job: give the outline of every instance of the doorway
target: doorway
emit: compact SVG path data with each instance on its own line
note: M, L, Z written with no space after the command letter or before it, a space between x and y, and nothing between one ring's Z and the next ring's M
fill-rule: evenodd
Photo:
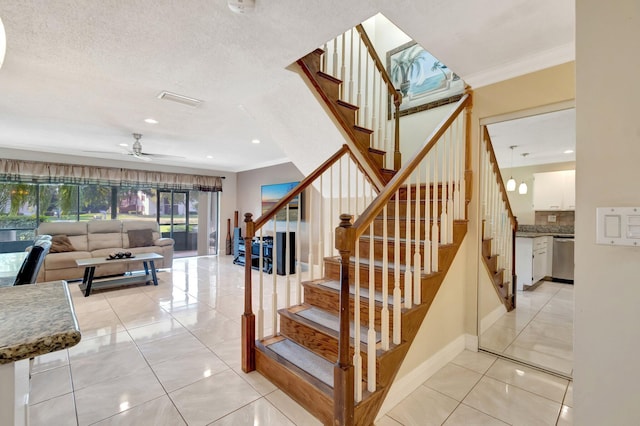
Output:
M197 253L197 226L198 222L197 209L197 191L175 190L159 190L157 200L157 219L160 226L161 233L163 237L173 238L175 242L174 248L176 257L195 256Z
M495 289L487 284L486 271L482 265L478 269L478 335L479 349L525 363L570 378L573 370L573 285L552 281L551 264L548 273L542 273L542 279L533 283L518 278L518 289L515 293L517 307L509 313L499 303L495 303ZM517 183L526 183L529 191L512 191L507 193L513 213L517 218L520 238L532 238L543 235L550 238L557 234L573 234L573 211L545 212L534 207L535 175L562 170L575 169L575 156L568 152L575 149L575 107L565 104L482 120L481 125L487 127L505 185L507 178L513 177ZM529 257L531 277L534 259ZM568 148L561 138L570 139ZM552 249L553 243L547 245L548 250ZM520 261L516 252L516 262Z

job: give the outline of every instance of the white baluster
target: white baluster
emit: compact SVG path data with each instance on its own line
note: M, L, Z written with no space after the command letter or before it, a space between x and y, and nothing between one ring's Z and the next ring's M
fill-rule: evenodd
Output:
M431 174L430 165L432 157L433 156L429 155L424 159L425 169L425 196L424 209L425 225L424 258L424 274L430 274L432 269L431 264L431 230L430 232L431 220L430 216L431 210L431 205L430 205L432 197L431 192L434 191L434 182L431 178Z
M440 197L439 193L440 181L440 177L438 173L438 164L439 160L438 153L438 145L436 144L432 150L434 158L434 183L433 206L433 215L432 213L433 220L431 240L432 245L431 249L432 259L431 263L432 271L436 272L439 271L439 241L438 206Z
M383 209L383 249L382 260L383 258L382 267L382 298L381 321L381 346L383 350L389 350L389 314L388 303L389 299L388 290L388 263L389 265L388 256L388 229L387 206L385 205ZM375 294L369 294L370 298L375 298ZM373 226L371 228L373 231Z
M349 81L349 95L348 102L353 104L354 96L354 84L353 79L354 63L353 65L354 59L354 29L350 29L350 63L349 70L350 74Z
M410 309L413 305L413 283L411 267L411 262L412 258L411 253L411 177L408 177L406 181L406 190L405 227L406 225L405 234L405 282L404 286L405 294L405 307Z
M277 275L275 272L275 265L277 265L278 257L278 251L276 233L276 221L274 217L273 221L273 241L272 264L274 268L274 272L272 275L272 335L276 335L278 331L277 322L277 303L278 299L277 288Z
M263 247L262 228L260 228L259 233L260 242L259 246L260 250L259 259L259 280L258 293L259 301L258 305L257 319L258 339L262 339L264 336L264 284L263 261ZM248 252L251 253L252 249L247 250L245 246L245 261L249 261L246 258Z
M421 279L422 261L420 252L421 240L421 226L420 201L421 183L420 168L418 167L415 171L416 176L415 197L415 214L414 218L415 226L413 271L414 275L413 281L414 287L413 295L414 300L414 304L418 305L421 304Z
M375 275L373 229L373 222L369 229L369 294L369 316L367 341L368 357L368 388L369 392L374 392L376 388L376 342L375 319ZM355 328L360 325L355 324Z
M400 282L400 253L401 249L400 242L400 221L399 210L400 206L399 202L400 194L398 189L395 194L394 219L394 279L393 302L393 343L397 345L401 343L401 307L402 309Z
M447 146L448 132L445 132L438 142L437 145L442 148L440 150L442 157L440 163L442 167L440 184L442 189L441 190L442 208L440 224L440 230L441 240L443 244L447 244L448 226L449 221L448 218L449 214L448 209L447 194L448 186L447 181L448 171Z
M355 402L360 402L362 399L362 369L361 346L361 329L360 325L361 319L361 312L360 281L360 256L359 243L360 239L358 238L355 245L354 256L355 254L355 262L354 285L355 289L354 300L354 355L353 359L354 369L354 378Z

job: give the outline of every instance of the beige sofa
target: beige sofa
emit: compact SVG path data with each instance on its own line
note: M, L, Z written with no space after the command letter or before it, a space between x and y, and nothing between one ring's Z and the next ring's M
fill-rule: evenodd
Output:
M155 261L156 268L172 268L174 245L174 240L170 238L161 238L158 223L152 220L94 220L87 222L52 222L42 223L37 230L37 235L66 235L73 246L73 251L47 254L42 268L38 276L38 282L48 281L82 279L85 270L76 266L75 260L96 257L107 258L110 252L128 251L135 255L141 253L156 253L163 256L163 259ZM102 276L123 274L130 271L144 270L142 262L125 263L117 262L115 263L97 267L95 273L96 277ZM141 247L131 247L129 241L129 231L143 230L151 229L153 245Z

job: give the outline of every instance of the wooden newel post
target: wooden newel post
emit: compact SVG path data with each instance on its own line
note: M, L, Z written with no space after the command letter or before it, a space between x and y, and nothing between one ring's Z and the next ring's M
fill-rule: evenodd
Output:
M511 261L512 281L512 308L515 309L516 307L517 282L516 265L516 235L518 228L518 222L516 217L514 217L514 223L512 233L512 251L511 255L512 257Z
M250 255L251 251L251 242L255 232L254 225L251 213L245 213L245 253L249 253L248 257L245 261L245 277L244 284L245 288L244 311L242 318L242 351L241 358L243 372L250 372L255 370L255 316L252 310L252 273L251 268L252 264Z
M350 342L349 275L350 257L354 250L355 244L355 233L351 223L352 215L342 214L340 218L341 222L335 232L335 247L340 253L340 311L339 315L340 327L338 354L338 360L334 367L334 425L354 425L354 369L350 355Z

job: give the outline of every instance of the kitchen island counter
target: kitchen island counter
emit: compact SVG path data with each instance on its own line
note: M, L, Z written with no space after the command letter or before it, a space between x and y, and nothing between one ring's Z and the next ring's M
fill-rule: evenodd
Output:
M63 281L52 282L0 288L0 410L3 414L3 424L14 425L22 425L27 423L27 417L29 386L29 359L36 356L72 347L80 341L81 335L67 283Z

